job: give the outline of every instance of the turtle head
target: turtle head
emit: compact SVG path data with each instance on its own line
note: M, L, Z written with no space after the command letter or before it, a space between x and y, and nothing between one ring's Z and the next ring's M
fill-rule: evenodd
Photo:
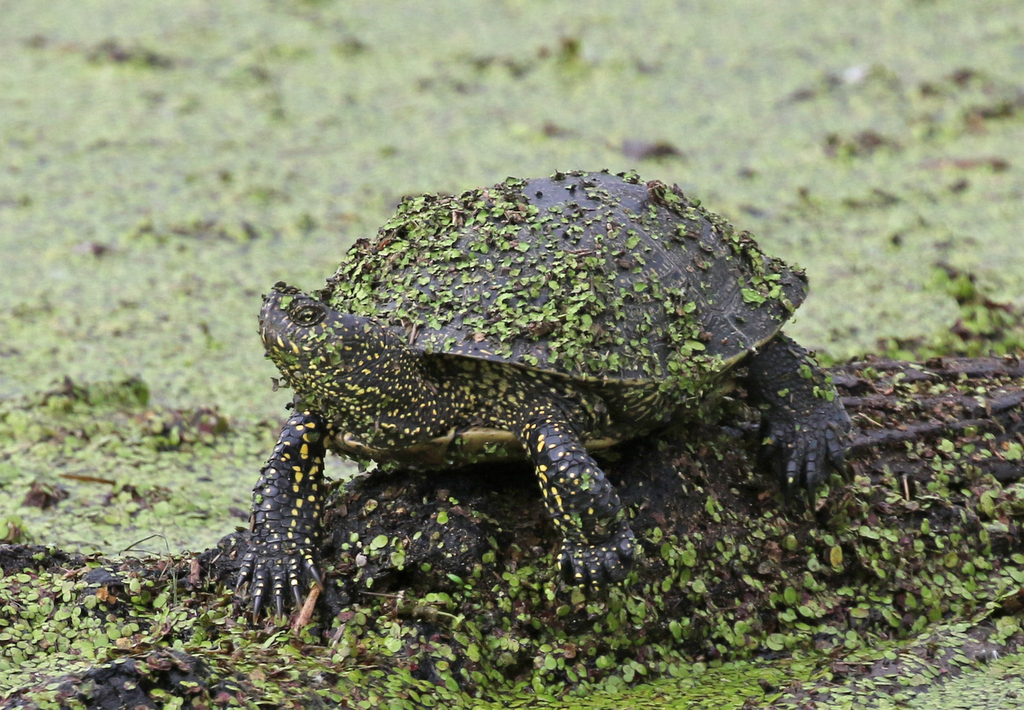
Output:
M386 366L408 352L390 332L371 319L337 312L324 302L279 281L264 298L259 320L260 332L267 355L277 366L287 382L299 395L320 398L344 398L348 389L360 389Z

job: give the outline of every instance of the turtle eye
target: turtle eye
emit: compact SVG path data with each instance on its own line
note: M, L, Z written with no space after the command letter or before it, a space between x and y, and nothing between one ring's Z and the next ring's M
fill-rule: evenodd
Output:
M322 306L311 303L306 303L293 308L290 316L292 321L297 325L305 327L312 326L324 320L325 312Z

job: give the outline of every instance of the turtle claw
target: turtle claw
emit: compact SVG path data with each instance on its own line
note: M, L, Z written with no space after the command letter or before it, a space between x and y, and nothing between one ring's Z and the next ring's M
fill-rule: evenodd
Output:
M308 579L312 579L317 585L324 586L322 578L316 566L310 558L304 558L304 572Z
M303 591L307 581L322 585L322 578L315 564L312 550L294 546L285 550L280 543L261 542L254 542L243 558L236 584L237 592L248 582L253 618L258 619L263 606L272 599L277 616L283 616L285 605L285 587L289 587L296 608L303 604Z
M258 619L263 604L264 598L262 590L255 592L252 596L252 603L253 618Z
M566 539L563 544L563 548L558 557L558 563L566 583L588 587L595 591L610 583L619 585L625 579L632 565L635 549L635 537L628 525L622 524L618 531L601 544L592 545Z
M841 407L822 407L807 416L798 418L787 412L775 412L776 416L768 418L762 428L763 441L762 458L775 472L783 488L790 492L802 487L811 492L826 479L831 469L843 476L845 472L845 440L851 428L850 418Z

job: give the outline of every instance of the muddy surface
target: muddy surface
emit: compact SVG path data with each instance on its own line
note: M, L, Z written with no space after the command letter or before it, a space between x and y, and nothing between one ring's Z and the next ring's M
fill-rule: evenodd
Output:
M948 358L915 364L879 359L833 369L833 375L856 426L845 481L837 476L814 498L786 500L771 479L756 470L757 426L738 396L722 424L682 429L619 447L604 463L632 517L643 552L624 587L594 596L563 586L551 566L559 536L546 519L530 470L519 465L462 471L365 475L336 489L324 552L326 583L309 626L295 632L266 620L254 626L230 592L245 539L234 534L192 560L112 560L76 557L41 547L1 547L7 608L45 597L50 603L23 633L43 632L78 607L69 630L92 616L116 631L105 648L92 648L96 663L84 663L73 645L52 654L66 653L80 671L46 671L45 651L27 652L19 686L5 690L11 707L46 696L69 707L115 708L179 698L188 707L242 703L364 701L427 697L439 702L517 698L530 703L647 680L664 693L665 683L694 688L694 674L718 673L721 692L754 707L818 707L853 693L865 703L926 695L941 681L968 676L1024 644L1024 538L1020 524L1024 501L1024 365L1012 358ZM267 653L283 651L299 665L287 672ZM54 578L74 581L74 593L50 590ZM16 642L19 631L10 628L0 639Z

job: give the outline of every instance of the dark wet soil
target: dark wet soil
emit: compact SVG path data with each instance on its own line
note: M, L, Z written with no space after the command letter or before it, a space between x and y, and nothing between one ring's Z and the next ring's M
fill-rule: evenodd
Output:
M367 629L352 652L357 661L441 686L452 677L465 692L485 686L487 677L527 680L537 672L532 640L560 639L562 664L544 681L571 685L573 677L599 678L608 671L597 659L610 658L619 664L659 657L667 647L695 661L779 657L808 642L834 656L833 681L848 683L895 672L897 661L845 662L840 654L848 632L882 641L916 635L935 622L969 618L985 609L986 589L1024 553L1021 525L1024 429L1024 364L1012 358L942 358L918 364L878 359L835 368L832 375L856 426L843 482L836 476L819 496L784 499L774 481L756 470L757 426L740 398L731 403L729 422L683 429L620 446L603 463L630 512L642 551L623 595L604 602L560 586L549 566L561 540L544 513L530 468L517 464L425 473L403 472L362 476L335 491L323 553L327 576L309 635L336 641L370 609L421 639L394 656L375 656ZM159 646L59 679L62 707L156 707L155 698L179 697L187 708L221 705L237 694L258 702L259 693L221 657L212 676L201 657ZM994 615L943 650L944 637L931 640L927 656L940 675L955 678L970 648L1001 655L1024 642L1021 632L993 637L994 616L1020 614L1024 595L1001 593ZM246 540L236 533L176 571L180 585L201 606L218 583L232 585ZM139 562L116 563L94 558L101 566L86 573L90 592L104 597L115 616L127 569L151 576L168 574ZM7 575L23 568L79 568L84 560L42 547L0 546L0 564ZM489 635L518 640L498 658L482 654L478 644ZM607 609L621 609L628 628L609 628ZM474 619L475 632L466 636L455 618ZM444 645L443 665L432 650ZM794 690L790 699L807 698L806 691Z

